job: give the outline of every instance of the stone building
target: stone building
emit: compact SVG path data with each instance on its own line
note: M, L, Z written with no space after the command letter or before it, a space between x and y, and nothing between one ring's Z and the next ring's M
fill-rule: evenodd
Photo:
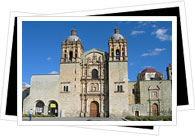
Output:
M172 66L170 65L167 69L168 78L166 81L162 74L154 69L150 68L144 70L138 74L136 82L128 81L128 67L127 44L126 39L119 33L119 29L115 27L114 34L108 40L109 53L96 49L92 49L84 53L84 48L80 39L76 34L76 30L72 30L70 35L66 40L62 42L61 49L60 69L60 73L56 75L33 75L31 78L31 86L25 94L23 102L23 114L27 114L30 109L33 109L34 114L51 114L60 117L124 117L128 115L133 116L148 116L171 115L172 107L172 91L171 86Z

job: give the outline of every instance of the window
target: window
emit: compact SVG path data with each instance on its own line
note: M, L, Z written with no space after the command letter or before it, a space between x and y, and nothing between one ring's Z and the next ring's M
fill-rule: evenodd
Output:
M68 86L64 86L64 92L68 92Z
M114 55L114 49L112 47L112 49L111 53L113 58Z
M116 53L116 59L120 59L120 52L117 48Z
M77 54L77 49L75 49L75 57L76 59L78 55Z
M154 80L154 78L152 77L150 77L150 80Z
M118 92L122 92L123 90L123 86L122 85L118 85L117 88L117 89Z
M73 52L71 50L69 53L69 60L72 61L73 56Z
M95 69L93 69L92 72L92 79L98 79L98 71Z
M135 94L135 89L132 89L132 94Z

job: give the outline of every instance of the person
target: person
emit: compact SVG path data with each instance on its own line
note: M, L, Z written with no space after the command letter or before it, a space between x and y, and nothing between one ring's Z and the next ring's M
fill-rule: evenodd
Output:
M31 109L30 108L29 115L29 121L33 120L32 119L33 110Z

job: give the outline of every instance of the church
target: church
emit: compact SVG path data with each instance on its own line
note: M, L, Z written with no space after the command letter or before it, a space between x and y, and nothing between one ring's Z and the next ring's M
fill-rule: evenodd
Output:
M35 114L52 115L59 117L109 117L142 116L172 116L172 66L171 64L165 69L167 73L167 77L166 81L163 74L152 68L145 69L137 75L137 82L128 81L128 67L127 44L126 38L121 35L118 28L114 28L114 33L108 40L108 46L109 50L108 53L95 48L88 51L84 52L84 47L80 39L76 34L76 29L71 30L71 35L65 40L62 41L61 47L60 70L59 74L53 75L50 74L46 75L32 75L31 80L31 85L29 88L23 87L23 114L28 114L31 108Z

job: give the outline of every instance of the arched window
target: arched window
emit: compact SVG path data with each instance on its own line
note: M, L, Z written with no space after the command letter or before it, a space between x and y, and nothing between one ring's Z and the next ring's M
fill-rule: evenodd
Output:
M44 113L44 105L45 105L42 101L38 100L40 101L37 101L36 106L35 114L40 114Z
M69 60L72 61L73 56L73 52L71 50L69 53Z
M112 57L114 57L114 50L113 47L111 53Z
M75 49L75 57L76 59L78 55L77 54L78 50L77 52L77 49Z
M95 69L93 69L92 72L92 79L98 79L98 71Z
M120 50L117 49L116 52L116 59L120 59Z

